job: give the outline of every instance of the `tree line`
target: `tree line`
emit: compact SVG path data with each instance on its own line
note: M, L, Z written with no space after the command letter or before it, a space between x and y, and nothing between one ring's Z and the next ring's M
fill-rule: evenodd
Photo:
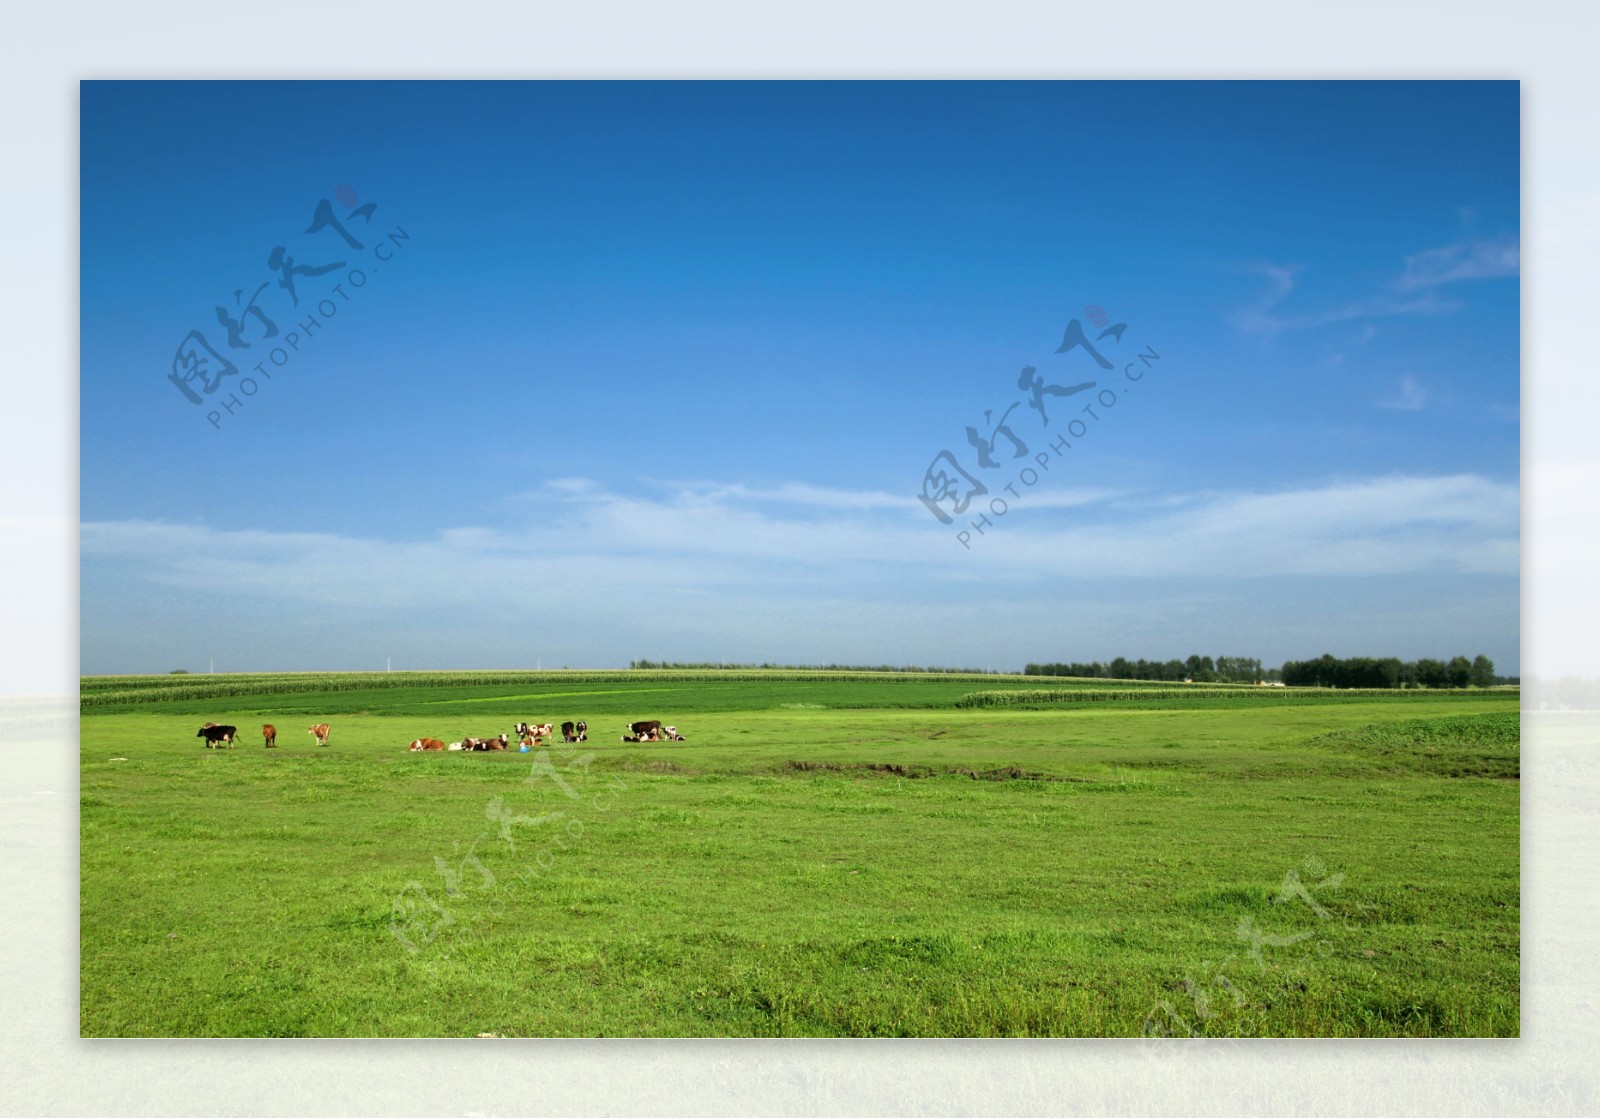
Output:
M1314 660L1288 661L1281 667L1284 684L1344 688L1452 688L1483 687L1516 682L1516 678L1497 676L1492 660L1482 654L1470 659L1461 654L1447 661L1427 658L1406 662L1394 657L1384 658L1360 657L1338 658L1325 654Z
M1150 661L1144 659L1132 660L1120 656L1108 662L1086 662L1031 664L1025 666L1024 675L1138 680L1250 683L1276 680L1278 669L1264 669L1259 658L1191 655L1186 660Z
M972 675L1001 674L999 670L992 669L879 665L874 666L838 664L799 665L764 662L759 664L727 662L679 662L639 659L630 661L629 669L682 670L708 670L721 669L750 671L757 670L818 671L899 673L923 673Z
M1191 655L1184 660L1153 661L1118 657L1110 661L1027 664L1024 675L1178 682L1222 682L1247 684L1281 682L1287 685L1344 688L1466 688L1518 683L1518 678L1496 675L1493 662L1482 653L1471 659L1459 655L1447 661L1425 658L1407 662L1394 657L1384 658L1362 657L1338 658L1326 654L1313 660L1287 661L1278 669L1264 669L1259 658Z

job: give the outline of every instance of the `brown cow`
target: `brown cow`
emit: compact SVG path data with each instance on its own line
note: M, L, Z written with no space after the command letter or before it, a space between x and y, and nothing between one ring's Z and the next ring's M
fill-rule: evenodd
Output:
M318 746L327 746L331 727L327 723L312 725L308 730L314 737Z
M270 724L264 724L262 730L265 748L275 748L276 730L274 725Z
M443 751L447 748L441 740L430 738L421 738L412 742L407 749L411 751Z

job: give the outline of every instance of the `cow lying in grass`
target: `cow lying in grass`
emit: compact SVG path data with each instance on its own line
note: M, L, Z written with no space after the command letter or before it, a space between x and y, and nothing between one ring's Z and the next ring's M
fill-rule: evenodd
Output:
M503 733L497 737L485 739L466 737L461 742L461 750L466 751L504 751L509 743L509 736Z
M443 751L447 748L441 740L430 738L420 738L409 745L408 749L413 752L422 751Z

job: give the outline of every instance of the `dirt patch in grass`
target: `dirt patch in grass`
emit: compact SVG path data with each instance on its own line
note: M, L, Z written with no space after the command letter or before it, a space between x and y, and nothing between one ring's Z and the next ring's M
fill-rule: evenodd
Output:
M799 773L836 773L863 776L890 776L909 779L923 779L950 776L964 777L975 780L1001 781L1014 780L1047 781L1072 780L1014 766L985 769L960 768L956 767L941 769L923 765L909 765L898 763L841 763L791 759L780 772Z
M691 776L700 774L701 770L678 764L674 762L662 759L653 759L646 761L631 760L622 762L620 767L628 771L673 774Z

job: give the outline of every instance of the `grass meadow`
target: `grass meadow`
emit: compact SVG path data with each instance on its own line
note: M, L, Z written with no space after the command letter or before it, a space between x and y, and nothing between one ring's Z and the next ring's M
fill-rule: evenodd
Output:
M1515 1036L1519 1031L1519 728L1516 691L1364 693L1132 684L988 676L645 671L85 678L81 722L80 1030L84 1036ZM513 722L585 719L591 741L529 754L409 754L412 738L499 734ZM677 724L686 742L620 743L623 724L639 717ZM207 720L241 727L237 748L207 751L194 733ZM971 697L992 691L1081 692L999 702ZM331 723L330 746L316 748L307 726ZM262 749L260 723L278 726L278 749Z

